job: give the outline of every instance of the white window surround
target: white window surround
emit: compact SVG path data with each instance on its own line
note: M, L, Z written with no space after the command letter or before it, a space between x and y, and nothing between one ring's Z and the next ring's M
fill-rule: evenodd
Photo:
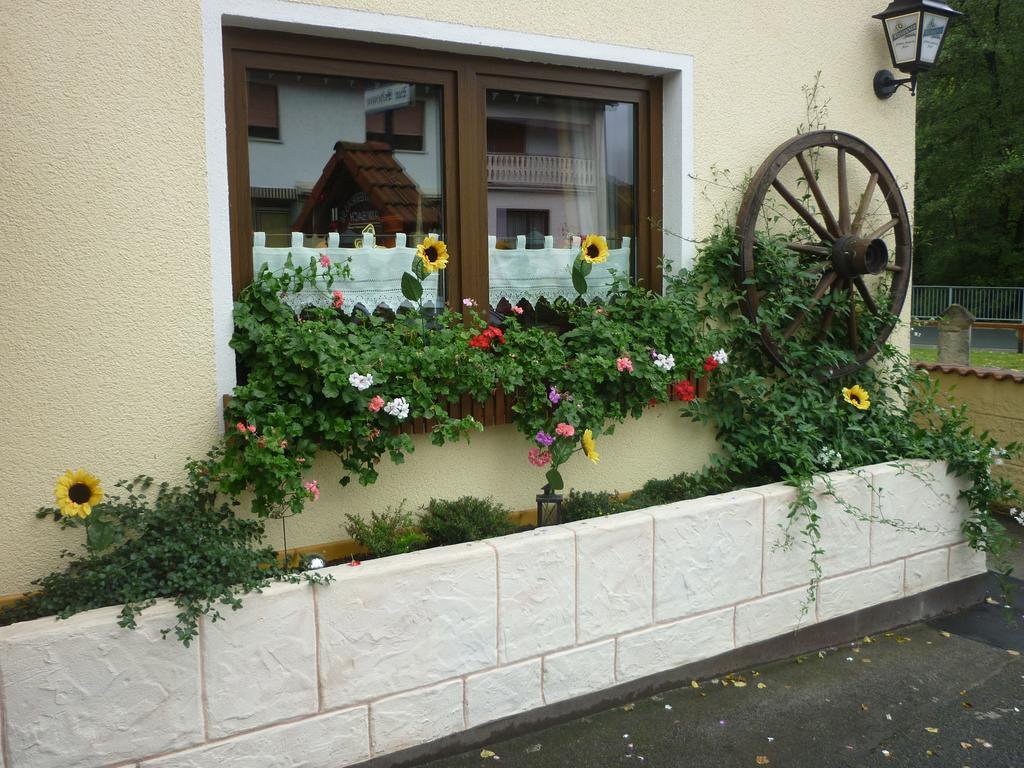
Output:
M692 175L694 171L693 124L693 57L686 55L586 41L344 9L300 4L279 0L202 0L205 111L216 376L218 394L230 393L235 385L235 356L229 345L233 329L228 183L222 29L227 26L275 30L462 53L660 76L663 83L663 228L684 237L663 236L664 259L676 268L689 266L693 259L694 213Z

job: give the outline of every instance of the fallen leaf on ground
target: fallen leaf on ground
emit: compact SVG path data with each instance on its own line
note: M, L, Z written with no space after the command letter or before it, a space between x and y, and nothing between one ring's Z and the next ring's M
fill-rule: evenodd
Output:
M973 705L969 702L965 701L961 702L961 706L965 709L973 709Z
M891 757L891 754L889 750L884 749L880 751L882 755L887 758Z
M691 680L691 687L695 689L699 689L700 688L700 684L695 680Z
M986 598L985 602L992 605L1000 605L1000 603L991 597L986 597Z
M870 643L874 642L870 636L865 636L862 642L866 643Z
M632 711L636 708L634 703L630 703L623 706L622 707L623 710L628 712Z
M766 684L762 682L760 682L756 684L758 689L763 689L768 688Z
M869 707L867 704L861 703L860 706L861 710L866 712L869 711Z
M1009 655L1016 656L1020 656L1020 651L1010 649L1006 651Z
M972 744L968 742L960 742L960 746L964 749L967 750L974 748Z
M757 755L756 758L756 763L759 765L768 765L770 761L768 757L764 755Z
M926 756L930 758L936 756L936 754L932 749L931 751L930 749L925 752Z
M896 638L897 644L904 644L910 642L912 642L912 638L904 636L900 636Z
M538 743L533 745L532 745L526 749L526 753L535 753L541 751L542 745Z
M746 687L747 683L743 681L735 680L737 681L733 681L733 686L743 688L741 687Z
M869 658L863 658L860 660L864 663L871 663L872 660Z
M497 757L496 753L492 751L487 749L483 749L480 753L480 757L486 759L491 759Z
M950 638L952 634L947 631L942 631L941 630L940 635L945 638Z
M925 730L929 733L935 734L939 733L939 728L935 727L925 727Z

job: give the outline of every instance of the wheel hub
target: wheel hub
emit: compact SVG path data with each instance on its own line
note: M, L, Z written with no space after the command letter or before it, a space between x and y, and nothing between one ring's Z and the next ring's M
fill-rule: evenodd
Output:
M846 235L835 240L832 246L831 260L834 269L842 277L851 278L869 274L875 275L880 273L885 269L889 257L887 244L881 239L871 240L850 235Z

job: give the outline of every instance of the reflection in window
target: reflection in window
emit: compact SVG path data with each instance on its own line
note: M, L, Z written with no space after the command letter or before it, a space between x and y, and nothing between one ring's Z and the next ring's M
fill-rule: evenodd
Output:
M634 104L489 90L487 100L487 155L490 305L503 315L514 305L535 305L560 298L576 298L569 273L583 237L593 232L607 237L610 249L608 263L595 266L589 281L588 299L605 294L613 272L633 276L633 243L636 227L636 116Z
M396 310L402 303L400 276L409 269L416 244L429 234L443 235L440 86L275 72L250 71L248 92L250 193L252 206L254 271L266 262L271 269L280 268L289 252L298 263L326 252L333 261L350 261L353 281L343 287L347 309L359 306L371 311L382 305ZM271 92L274 96L274 123L278 141L268 142L253 134L254 119L269 123L266 106ZM443 305L444 282L433 275L425 284L425 304ZM291 298L295 304L328 298L312 294Z

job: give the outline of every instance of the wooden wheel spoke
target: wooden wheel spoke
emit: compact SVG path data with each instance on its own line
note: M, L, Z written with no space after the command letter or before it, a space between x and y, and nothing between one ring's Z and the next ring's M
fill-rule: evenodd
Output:
M847 172L847 154L845 148L841 147L838 150L837 165L837 169L839 200L839 224L841 233L849 233L851 224L850 217L849 195Z
M821 326L814 339L816 343L823 341L828 333L834 320L835 314L835 307L831 303L823 315ZM837 291L842 289L842 283L845 281L837 281L830 287L830 297L834 295Z
M855 235L859 235L864 222L865 217L876 187L879 176L878 172L872 172L865 190L861 197L851 228L851 233Z
M796 252L827 257L831 256L831 251L828 247L809 245L800 243L790 242L786 244L787 249L792 250Z
M848 335L851 347L855 352L859 351L860 347L859 335L853 284L851 281L847 286L849 302L848 329Z
M879 308L874 298L871 294L861 276L856 276L853 281L865 304L872 313L876 315L880 314Z
M904 268L901 266L892 264L886 266L885 269L890 272L904 272Z
M787 189L783 183L776 178L772 182L772 186L783 198L787 203L811 228L823 242L832 242L834 238L822 224L818 222L808 209Z
M803 152L799 152L796 156L805 180L817 204L825 223L827 229L833 238L837 238L841 232L839 225L832 212L824 196L813 171Z
M899 219L893 218L866 236L866 240L872 240L880 238L899 223Z
M831 270L823 274L811 296L809 304L813 304L821 299L832 284L834 283L838 276L836 273ZM800 309L782 335L788 340L802 325L806 317L806 309Z

